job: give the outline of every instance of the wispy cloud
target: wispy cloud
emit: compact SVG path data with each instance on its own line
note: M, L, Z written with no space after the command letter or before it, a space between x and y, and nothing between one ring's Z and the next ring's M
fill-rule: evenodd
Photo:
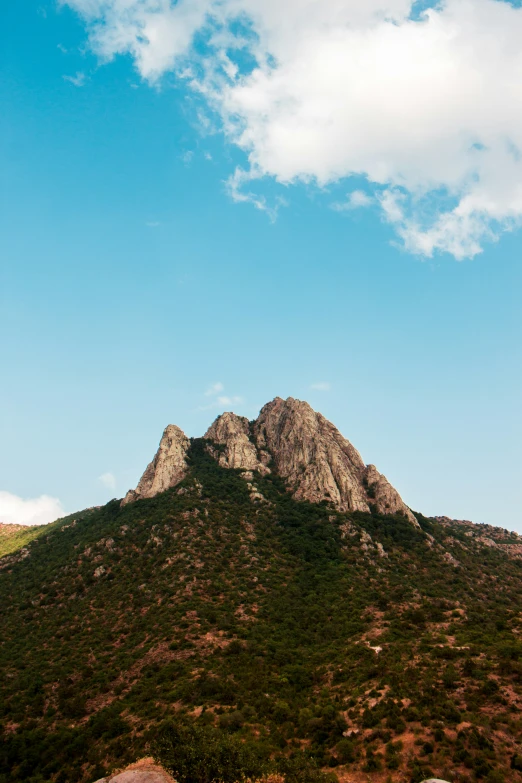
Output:
M330 391L331 389L331 384L328 382L317 382L312 384L311 384L310 388L313 390L324 391Z
M205 391L204 396L210 397L211 396L218 394L224 390L224 386L222 382L218 382L214 383Z
M76 87L81 87L85 85L87 78L84 72L77 72L75 76L65 75L63 77L64 80L70 83Z
M269 204L265 196L257 194L253 191L245 189L249 182L253 181L259 178L253 169L249 171L236 167L234 173L226 180L225 185L228 193L232 200L237 203L250 203L257 209L266 213L271 222L275 222L280 208L287 205L286 200L278 196L273 204Z
M160 221L147 221L145 225L150 228L156 228L160 226L161 225Z
M242 404L244 401L243 397L239 396L219 396L216 401L217 405L220 406L238 404Z
M113 490L116 488L116 479L114 475L110 472L106 472L98 477L99 481L108 489Z
M235 405L242 405L244 402L244 397L237 395L224 395L220 393L224 391L224 384L220 382L215 382L204 392L204 396L211 400L206 404L198 407L198 409L203 411Z
M64 516L65 512L59 499L45 495L32 499L25 499L5 491L0 491L0 522L11 524L32 525L43 525Z
M214 409L225 408L231 406L244 404L244 398L236 395L237 396L220 396L206 405L199 406L198 410L205 411Z

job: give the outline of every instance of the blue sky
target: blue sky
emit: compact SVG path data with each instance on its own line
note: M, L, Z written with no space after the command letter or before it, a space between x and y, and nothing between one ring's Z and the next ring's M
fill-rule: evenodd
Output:
M255 15L255 0L246 9L267 35L229 59L240 68L224 83L215 46L209 60L200 42L191 50L159 52L151 35L145 53L129 43L114 45L116 0L94 2L95 14L87 17L81 0L63 5L22 1L2 9L0 154L1 184L0 280L1 386L0 518L44 521L59 506L49 500L28 506L29 499L55 498L66 512L105 502L135 486L168 423L177 423L190 436L201 435L219 412L230 409L254 419L263 403L277 395L306 399L336 424L369 461L387 475L413 509L522 530L521 493L521 237L515 205L519 180L515 161L508 167L497 137L517 139L517 125L488 129L487 159L470 173L470 148L450 147L449 135L461 138L464 120L480 142L486 131L472 111L430 137L428 108L419 108L419 123L399 100L387 112L388 132L363 146L345 149L347 110L318 135L280 112L285 100L304 106L298 122L311 115L302 86L288 80L297 46L291 33ZM261 45L277 52L277 67L266 58L269 89L277 93L277 114L260 79L252 83L252 62L262 62ZM403 128L413 123L423 144L399 146ZM365 111L349 133L367 139ZM479 0L486 16L507 3ZM186 69L207 74L196 90ZM152 14L145 0L135 0L140 12ZM377 90L368 76L368 99Z

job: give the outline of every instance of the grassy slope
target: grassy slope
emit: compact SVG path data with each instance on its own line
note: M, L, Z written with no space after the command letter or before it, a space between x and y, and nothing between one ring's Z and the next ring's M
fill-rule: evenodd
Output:
M0 558L12 553L14 553L26 546L30 542L44 533L47 526L32 526L22 527L15 525L0 526Z
M448 780L522 781L521 720L522 645L520 641L522 598L521 561L509 557L500 548L483 544L458 525L421 519L424 532L414 530L404 519L362 514L336 514L326 507L294 502L275 479L257 477L256 484L270 503L252 503L244 480L235 472L220 469L195 442L192 472L180 488L121 509L116 501L59 526L30 544L30 557L10 562L0 574L0 722L4 740L0 754L0 783L90 781L148 751L161 735L159 754L168 765L176 733L168 727L172 717L188 731L194 722L206 742L238 740L267 760L304 748L315 763L358 781L419 781L433 773Z
M24 526L18 525L0 524L0 558L4 558L9 555L15 556L32 541L41 537L47 536L54 531L65 527L84 519L98 509L87 509L75 514L66 516L45 525L33 526ZM10 562L6 560L3 565Z

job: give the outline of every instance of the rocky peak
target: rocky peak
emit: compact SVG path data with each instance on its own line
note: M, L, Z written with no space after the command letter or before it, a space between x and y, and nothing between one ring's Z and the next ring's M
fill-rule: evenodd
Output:
M373 465L366 466L359 453L324 416L313 410L309 404L291 397L285 400L278 397L263 407L257 420L252 424L244 417L228 412L218 417L205 434L210 454L224 467L244 470L248 478L254 470L264 475L274 469L286 482L295 499L313 502L328 501L341 511L370 511L370 505L385 514L403 513L414 525L417 521L398 493ZM186 456L190 441L179 428L171 424L165 431L156 456L147 468L137 488L127 493L124 503L157 494L180 482L188 470Z
M122 502L122 505L140 499L152 497L178 484L184 477L188 469L186 457L191 442L177 425L168 425L164 431L158 450L153 460L147 467L136 489L129 491Z
M370 511L371 504L381 513L404 513L413 524L418 525L417 520L387 479L379 473L373 465L366 466L359 453L348 440L343 437L336 427L307 403L290 397L286 401L278 397L263 407L254 426L254 434L258 447L267 450L273 458L275 469L286 480L295 498L312 502L329 501L341 511Z
M352 510L369 511L368 501L361 479L365 466L363 461L356 449L342 437L336 428L320 414L314 411L308 403L292 398L285 400L277 398L263 407L254 427L256 442L272 455L277 472L286 479L295 498L316 502L328 500L341 510Z

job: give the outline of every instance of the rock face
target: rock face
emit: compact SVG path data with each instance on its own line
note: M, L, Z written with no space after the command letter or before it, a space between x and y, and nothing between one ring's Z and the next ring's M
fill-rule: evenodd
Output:
M369 496L379 512L385 514L403 513L414 525L418 526L417 520L411 511L405 504L399 494L383 475L379 473L374 465L368 465L365 470L363 481Z
M204 437L218 444L218 448L211 448L211 452L222 467L242 469L250 471L257 470L262 473L270 472L260 459L256 445L250 438L250 424L247 418L238 416L232 413L227 412L218 417L208 430Z
M185 476L188 468L186 458L190 442L180 428L174 425L168 425L164 432L157 452L153 460L146 469L136 489L128 492L121 505L124 505L135 500L152 497L178 484Z
M373 465L366 467L359 453L324 416L314 411L308 403L290 398L286 400L277 398L262 408L254 427L256 442L273 456L277 472L286 479L295 498L315 502L326 500L342 511L370 511L370 503L381 513L404 513L415 526L417 521L398 493Z
M152 759L143 759L132 765L122 772L116 773L108 777L100 779L95 783L175 783L174 779L160 767L155 764Z
M320 414L315 412L308 403L290 398L286 400L277 398L263 407L254 426L256 442L272 455L277 472L287 481L295 498L312 502L329 501L341 510L370 511L362 481L365 465L356 449L342 437L336 428Z
M277 398L263 407L257 420L251 424L246 418L230 413L225 413L218 417L205 434L209 451L222 467L244 470L250 479L254 470L264 474L274 471L284 478L295 499L317 503L326 500L341 511L356 511L369 512L372 505L379 513L388 514L402 513L416 526L417 521L398 493L373 465L366 466L359 453L324 416L314 411L308 403L291 398L285 400ZM186 474L189 441L179 428L171 424L165 431L157 454L146 470L136 490L129 491L123 503L155 495L179 483Z

